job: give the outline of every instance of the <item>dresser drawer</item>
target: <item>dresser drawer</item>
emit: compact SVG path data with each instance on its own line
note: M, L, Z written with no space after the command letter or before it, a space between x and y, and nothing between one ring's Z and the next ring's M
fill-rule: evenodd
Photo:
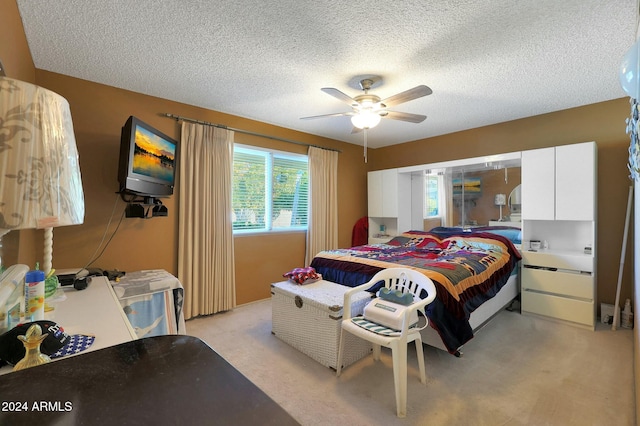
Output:
M570 270L581 271L594 272L594 257L581 254L576 255L570 254L562 254L545 250L537 252L527 251L522 252L523 259L522 260L523 265L529 265Z
M551 317L558 319L586 325L593 328L595 319L594 303L580 300L565 298L558 296L538 293L528 290L523 289L521 297L522 301L521 309L523 313L531 313Z
M583 299L590 302L594 300L594 280L591 274L557 271L529 268L525 266L522 269L522 290L533 290L541 292L550 293Z

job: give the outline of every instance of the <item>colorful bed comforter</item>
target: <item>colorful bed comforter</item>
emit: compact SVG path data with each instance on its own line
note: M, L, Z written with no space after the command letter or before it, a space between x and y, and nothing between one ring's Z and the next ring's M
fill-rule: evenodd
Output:
M418 270L433 280L437 290L437 299L426 308L431 327L438 332L449 352L454 353L465 343L473 337L473 331L468 321L470 315L476 308L499 292L508 280L521 256L510 240L503 236L481 230L473 232L441 228L437 232L409 231L384 244L367 245L337 250L323 251L314 258L311 265L324 279L352 287L367 282L380 270L391 267L406 267ZM370 291L377 291L375 286Z

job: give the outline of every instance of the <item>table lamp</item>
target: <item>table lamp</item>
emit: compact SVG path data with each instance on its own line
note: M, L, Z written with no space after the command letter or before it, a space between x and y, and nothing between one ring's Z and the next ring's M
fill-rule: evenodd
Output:
M45 229L42 269L46 274L52 269L53 249L53 227L84 223L84 201L78 155L69 104L63 97L51 91L26 82L0 76L0 237L12 230L25 229Z
M494 204L498 206L499 206L500 211L500 215L498 221L502 221L502 206L506 205L506 194L496 194L495 197Z

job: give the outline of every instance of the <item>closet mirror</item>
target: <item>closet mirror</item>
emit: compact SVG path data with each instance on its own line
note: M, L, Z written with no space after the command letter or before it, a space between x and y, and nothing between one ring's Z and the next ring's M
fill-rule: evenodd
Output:
M510 225L520 221L520 197L521 169L520 152L489 157L467 159L424 166L424 205L423 214L424 224L423 229L428 230L436 226L459 227L494 226L501 222ZM417 170L412 170L415 177Z
M445 191L443 195L445 205L440 218L443 226L456 226L460 227L487 226L493 222L510 221L512 214L511 206L507 205L507 197L520 183L520 166L494 169L476 168L471 167L459 170L454 170L444 175L446 180L444 185Z

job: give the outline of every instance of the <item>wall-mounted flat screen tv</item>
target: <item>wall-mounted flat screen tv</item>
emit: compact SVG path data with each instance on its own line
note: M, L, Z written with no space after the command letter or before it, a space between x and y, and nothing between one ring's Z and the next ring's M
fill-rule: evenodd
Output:
M131 115L122 129L118 178L121 194L129 194L152 197L165 197L173 194L177 163L178 142L156 129Z

